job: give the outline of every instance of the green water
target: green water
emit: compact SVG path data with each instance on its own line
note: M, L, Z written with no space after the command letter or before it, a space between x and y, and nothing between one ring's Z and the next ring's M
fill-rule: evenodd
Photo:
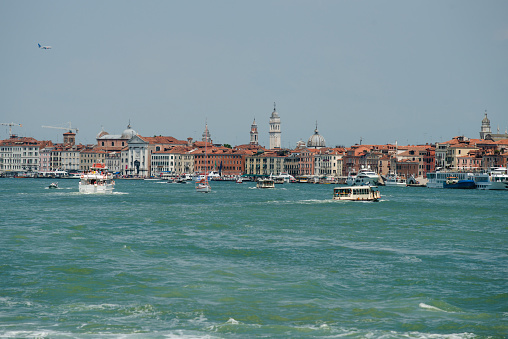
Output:
M193 338L303 337L350 338L503 338L508 336L508 192L381 187L382 200L378 203L333 201L331 185L293 184L277 185L274 190L256 189L254 183L212 182L212 194L196 193L192 184L169 184L151 181L118 180L114 195L79 195L76 180L61 180L58 190L45 189L50 182L44 179L0 179L0 337L77 338L115 337L152 338L182 337Z

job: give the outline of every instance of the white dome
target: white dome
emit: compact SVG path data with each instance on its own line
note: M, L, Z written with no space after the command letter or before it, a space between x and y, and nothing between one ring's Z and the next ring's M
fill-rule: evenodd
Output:
M131 128L130 122L126 130L124 130L121 136L122 139L130 139L134 136L137 135L137 132Z
M316 123L316 128L314 134L309 138L307 143L307 147L312 148L319 148L326 147L325 142L325 140L323 136L319 135L318 129Z

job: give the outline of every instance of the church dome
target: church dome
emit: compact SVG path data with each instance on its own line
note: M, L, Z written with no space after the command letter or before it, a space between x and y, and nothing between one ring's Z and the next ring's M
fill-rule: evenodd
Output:
M490 121L487 117L487 112L485 112L485 116L482 121L483 124L490 124Z
M132 129L130 123L129 124L126 130L124 130L121 136L121 139L130 139L134 136L138 134L135 130Z
M98 133L96 137L96 139L98 139L106 135L109 135L109 133L103 130L100 130L102 131Z
M312 148L319 148L326 147L324 137L319 134L317 126L317 122L316 124L316 128L313 135L309 138L307 143L307 147Z

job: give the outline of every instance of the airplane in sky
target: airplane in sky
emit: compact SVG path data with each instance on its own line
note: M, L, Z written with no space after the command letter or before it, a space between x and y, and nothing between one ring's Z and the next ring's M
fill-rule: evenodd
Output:
M40 49L50 49L53 47L49 46L41 46L39 43L38 45Z

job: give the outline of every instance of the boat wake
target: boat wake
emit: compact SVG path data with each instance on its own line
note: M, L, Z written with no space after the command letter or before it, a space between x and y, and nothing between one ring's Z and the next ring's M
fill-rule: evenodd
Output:
M421 308L433 311L445 312L449 312L437 307L425 304L426 303L420 303L419 306Z

